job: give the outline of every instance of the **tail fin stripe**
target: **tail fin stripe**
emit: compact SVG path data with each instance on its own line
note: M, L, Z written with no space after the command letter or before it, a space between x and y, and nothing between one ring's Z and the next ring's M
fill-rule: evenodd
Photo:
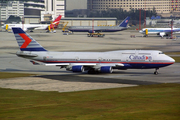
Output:
M25 41L21 47L19 48L25 48L30 44L31 40L29 37L24 34L19 34Z
M26 37L22 37L22 34L21 34L21 37L20 34L18 34L16 35L17 42L19 44L20 48L29 48L31 46L31 47L43 47L41 45L38 44L38 45L36 41L34 41L32 39L29 38L24 34L24 36L26 36ZM18 37L17 36L18 36ZM20 36L20 37L19 36ZM26 38L27 37L27 38ZM18 39L17 39L18 38ZM28 38L28 39L27 38ZM29 43L30 42L30 43ZM27 45L27 46L26 46Z

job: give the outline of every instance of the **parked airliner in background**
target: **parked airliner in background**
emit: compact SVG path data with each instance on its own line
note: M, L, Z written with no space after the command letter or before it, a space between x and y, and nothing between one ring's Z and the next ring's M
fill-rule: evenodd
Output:
M6 24L3 26L2 27L2 28L8 30L6 29L11 29L13 27L19 27L23 29L25 31L30 30L31 31L40 29L38 30L49 30L48 26L49 27L51 28L49 29L53 29L58 27L60 20L62 16L60 15L51 23L53 24Z
M36 63L36 61L44 63L47 66L56 66L61 68L65 68L70 71L77 72L81 72L88 71L88 73L95 73L99 72L104 73L112 73L114 68L115 69L123 70L130 69L150 69L154 68L155 70L154 74L158 74L157 70L162 67L164 67L172 64L176 61L175 60L159 51L153 50L121 50L117 51L101 52L52 52L48 51L45 49L37 42L20 28L12 28L13 31L18 44L21 50L16 53L17 56L29 59L33 62Z
M117 26L73 26L68 29L69 31L74 32L86 32L91 33L106 32L114 32L121 31L127 29L127 25L129 21L130 17L126 17L126 18L125 20L121 22L122 23Z
M164 37L166 34L166 36L170 36L171 32L175 33L180 31L180 28L172 28L174 29L168 28L145 28L139 31L140 33L145 35L152 34L156 34L162 37Z

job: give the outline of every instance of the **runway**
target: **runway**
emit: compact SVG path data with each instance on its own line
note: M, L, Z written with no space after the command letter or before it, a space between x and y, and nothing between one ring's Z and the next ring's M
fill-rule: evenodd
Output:
M33 73L38 74L38 76L22 78L8 79L0 79L0 87L5 88L20 89L29 90L52 91L66 92L75 91L87 90L100 89L110 88L125 87L129 87L139 85L147 85L165 83L180 83L180 63L176 63L170 66L160 69L158 75L153 75L154 69L142 70L116 70L111 74L97 74L77 73L73 73L64 69L60 69L57 67L49 67L41 65L32 65L29 60L17 57L15 54L19 49L14 36L13 33L0 32L1 39L0 40L0 72L12 72ZM162 50L163 52L180 51L180 40L162 39L155 36L151 36L147 38L141 37L141 34L136 31L125 31L114 33L107 33L104 38L100 38L96 37L92 38L86 36L86 33L74 33L74 35L63 35L59 29L56 33L41 33L37 31L34 33L28 33L30 35L49 51L103 51L116 50L131 49L142 50L140 49ZM137 38L130 38L130 34L135 34Z

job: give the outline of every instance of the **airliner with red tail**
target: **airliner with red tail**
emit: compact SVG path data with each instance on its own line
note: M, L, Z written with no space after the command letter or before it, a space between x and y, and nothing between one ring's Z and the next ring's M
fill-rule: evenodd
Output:
M30 61L40 62L46 65L47 66L56 66L61 68L65 68L67 70L75 72L83 72L87 71L89 73L112 73L114 69L122 70L131 69L155 69L155 70L154 74L158 74L157 70L162 67L165 67L170 65L174 63L175 61L174 59L164 54L160 51L156 50L120 50L116 51L100 52L52 52L48 51L44 48L29 35L26 33L20 28L12 28L13 31L18 44L20 49L21 50L16 53L17 56L25 58L32 60Z
M60 15L51 23L53 24L6 24L3 26L2 27L2 28L8 30L6 29L11 29L13 27L17 27L21 28L25 31L31 30L29 31L31 31L40 29L38 30L49 30L48 26L49 27L50 25L50 29L57 28L59 24L60 20L62 16Z

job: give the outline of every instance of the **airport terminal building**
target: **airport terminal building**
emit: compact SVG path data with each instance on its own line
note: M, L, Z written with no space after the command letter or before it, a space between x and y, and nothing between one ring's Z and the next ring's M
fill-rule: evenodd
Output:
M106 10L110 8L121 8L127 11L131 10L132 8L135 9L153 10L154 7L159 15L166 16L170 16L171 14L175 14L176 16L180 16L180 0L87 0L87 6L88 10L96 10L101 11Z

